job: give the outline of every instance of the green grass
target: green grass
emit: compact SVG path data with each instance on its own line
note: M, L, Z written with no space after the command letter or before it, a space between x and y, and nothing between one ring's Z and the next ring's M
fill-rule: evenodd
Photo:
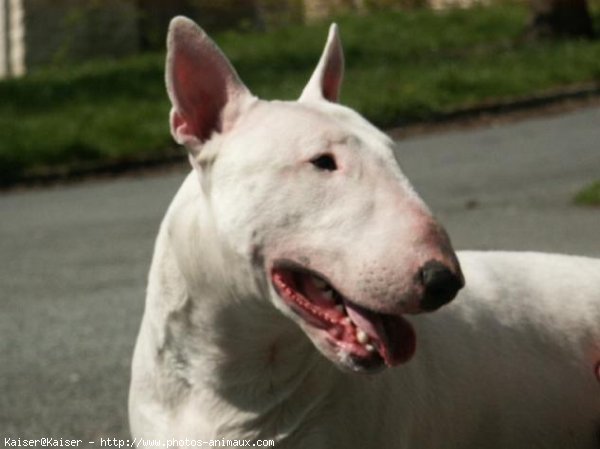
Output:
M600 180L599 180L578 192L574 199L576 204L587 206L600 206Z
M533 94L555 87L600 80L600 41L570 41L515 45L527 20L527 9L519 6L497 6L439 13L424 10L379 13L362 17L342 17L338 19L346 52L347 70L341 101L358 110L379 126L388 126L408 121L425 120L440 114L486 101ZM120 61L100 61L76 67L58 67L37 72L23 79L0 82L0 183L9 183L25 175L53 168L79 164L151 157L162 154L172 145L167 123L168 105L163 82L163 54L153 54ZM327 23L306 27L296 26L265 33L225 33L214 36L251 90L263 98L296 99L318 59L327 33Z

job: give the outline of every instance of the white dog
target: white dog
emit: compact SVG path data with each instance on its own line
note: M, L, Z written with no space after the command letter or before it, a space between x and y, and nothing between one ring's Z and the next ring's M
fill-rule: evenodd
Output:
M533 253L459 253L460 267L446 235L400 171L393 157L394 143L355 112L336 103L343 70L343 57L336 27L332 26L322 58L298 102L262 101L250 94L222 53L192 21L176 17L168 30L167 85L172 104L171 127L175 140L187 147L193 169L169 208L158 235L149 280L146 307L134 355L130 402L130 424L134 437L162 439L172 445L191 446L214 439L247 440L275 439L278 447L301 449L374 448L599 448L600 390L595 367L600 360L600 260ZM453 303L438 312L429 313L451 300L463 285L463 272L468 284Z

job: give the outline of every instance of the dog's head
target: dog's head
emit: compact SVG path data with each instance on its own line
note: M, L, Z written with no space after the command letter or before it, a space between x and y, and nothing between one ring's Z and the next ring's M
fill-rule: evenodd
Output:
M231 251L247 262L275 306L298 324L321 352L340 366L362 372L406 362L415 351L415 334L404 314L434 310L452 299L463 284L460 268L447 236L401 172L393 156L394 143L354 111L337 103L344 65L342 50L336 26L332 26L321 60L297 102L261 101L248 91L224 55L197 25L184 17L172 20L168 38L167 85L172 104L171 131L176 141L186 146L213 214L218 235Z

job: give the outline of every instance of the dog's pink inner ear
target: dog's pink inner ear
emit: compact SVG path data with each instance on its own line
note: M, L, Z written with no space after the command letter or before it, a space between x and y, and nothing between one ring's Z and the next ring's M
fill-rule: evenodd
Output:
M328 62L324 71L322 83L322 94L324 98L332 102L338 102L341 86L343 67L343 57L340 52L336 51L337 54L328 59Z
M176 141L182 144L194 144L201 143L209 139L213 132L225 132L232 126L240 109L240 103L245 95L251 96L227 59L204 32L195 23L183 18L177 18L172 21L169 33L167 64L167 90L173 106L171 117L171 131Z
M201 141L207 140L214 131L221 131L221 114L228 100L224 79L212 70L207 70L202 64L195 62L193 56L183 53L174 57L173 78L173 86L177 101L177 105L173 124L177 129L177 134L187 134L195 136Z

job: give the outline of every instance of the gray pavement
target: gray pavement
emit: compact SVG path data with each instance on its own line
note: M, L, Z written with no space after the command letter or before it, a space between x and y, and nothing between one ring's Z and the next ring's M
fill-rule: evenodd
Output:
M136 179L129 178L35 191L8 193L0 196L0 408L0 442L6 437L37 438L44 436L79 438L88 441L104 437L127 437L126 400L131 353L142 312L146 275L159 222L184 175L184 171ZM600 107L560 116L489 128L418 137L400 142L399 158L403 169L449 231L457 248L502 249L552 251L600 256L600 209L577 208L570 203L574 191L600 177Z

